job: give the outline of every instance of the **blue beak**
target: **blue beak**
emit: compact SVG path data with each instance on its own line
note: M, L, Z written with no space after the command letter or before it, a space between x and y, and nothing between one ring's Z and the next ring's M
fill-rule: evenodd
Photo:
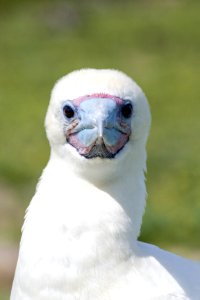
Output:
M66 108L71 109L70 119L65 113L66 125L65 133L68 143L75 147L79 153L87 158L101 157L102 158L112 158L122 149L129 139L131 132L131 127L132 105L130 101L126 101L115 97L95 97L87 96L81 101L68 101L62 110L65 112Z

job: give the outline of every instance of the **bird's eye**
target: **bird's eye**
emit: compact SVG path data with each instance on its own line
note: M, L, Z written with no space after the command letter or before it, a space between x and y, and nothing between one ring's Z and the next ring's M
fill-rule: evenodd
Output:
M133 107L131 103L128 103L124 104L121 108L121 113L123 117L128 119L129 118L132 116L133 108Z
M65 117L69 118L73 118L75 114L75 112L73 108L69 105L65 105L63 108L63 112L65 116Z

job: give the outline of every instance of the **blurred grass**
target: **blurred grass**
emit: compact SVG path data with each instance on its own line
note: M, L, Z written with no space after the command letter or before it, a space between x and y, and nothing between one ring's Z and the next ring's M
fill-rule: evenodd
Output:
M188 256L199 257L200 207L200 122L199 118L200 110L200 87L199 83L200 67L200 20L199 16L200 2L195 0L139 1L52 1L0 1L0 110L1 114L0 137L1 142L0 155L0 241L19 242L20 230L23 220L24 211L33 195L37 180L48 159L49 148L43 127L43 122L52 86L57 78L74 69L85 67L108 68L116 68L125 71L141 85L150 101L153 119L152 128L148 145L148 201L141 238L145 241L158 244ZM0 291L0 300L9 299L9 282L7 287Z
M148 203L141 238L145 241L162 245L178 244L193 247L199 247L200 217L200 103L199 99L200 91L199 79L200 61L200 20L199 15L200 3L196 1L122 1L85 1L58 1L14 2L0 3L0 101L1 115L0 138L1 142L0 153L0 173L2 196L0 200L0 238L15 241L19 239L24 210L34 192L34 187L39 176L48 159L49 149L43 127L43 122L52 86L59 77L68 72L82 67L113 68L120 69L132 76L142 86L150 102L153 119L152 128L148 145Z
M7 290L3 290L5 291L0 291L0 300L9 300L10 298L10 292Z

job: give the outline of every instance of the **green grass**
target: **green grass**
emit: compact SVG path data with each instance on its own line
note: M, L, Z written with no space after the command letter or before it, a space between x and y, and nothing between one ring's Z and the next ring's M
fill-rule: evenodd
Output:
M0 300L9 300L10 298L10 292L11 291L8 290L0 292Z
M0 217L4 216L0 233L4 239L15 240L19 238L23 212L34 192L34 185L48 159L49 149L43 127L44 117L48 102L51 88L57 78L70 71L82 67L115 68L125 71L140 84L149 98L153 119L152 128L148 145L148 203L142 233L142 240L160 244L190 244L192 248L200 246L199 234L200 230L200 157L200 122L199 118L200 110L200 89L199 80L200 58L200 23L199 12L200 6L198 1L142 1L112 2L89 2L67 1L13 2L13 6L7 4L0 12L0 53L1 57L0 90L1 123L0 130L1 145L0 150L0 177L4 186L15 194L11 202L18 212L14 218L12 208L0 209Z

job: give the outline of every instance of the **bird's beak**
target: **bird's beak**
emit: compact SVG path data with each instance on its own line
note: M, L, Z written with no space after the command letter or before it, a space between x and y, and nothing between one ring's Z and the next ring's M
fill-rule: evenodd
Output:
M115 98L101 97L87 97L82 101L74 101L74 106L76 109L77 114L75 119L78 119L77 125L67 136L67 140L72 146L76 148L79 153L87 158L101 157L102 158L113 158L124 146L128 141L131 131L131 118L125 118L122 114L122 108L124 105L124 100L121 99L117 101Z

